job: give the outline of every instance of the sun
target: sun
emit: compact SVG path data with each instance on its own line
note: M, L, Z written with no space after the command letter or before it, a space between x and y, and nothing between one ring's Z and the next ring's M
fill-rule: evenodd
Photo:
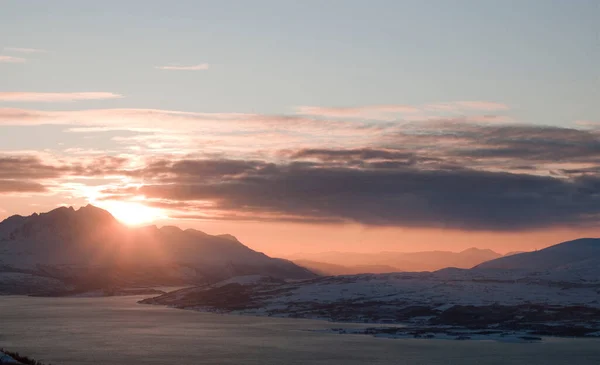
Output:
M138 225L147 224L157 220L167 218L162 210L155 208L149 207L141 203L124 201L105 201L101 203L97 203L98 206L108 211L118 220L127 225L133 226Z

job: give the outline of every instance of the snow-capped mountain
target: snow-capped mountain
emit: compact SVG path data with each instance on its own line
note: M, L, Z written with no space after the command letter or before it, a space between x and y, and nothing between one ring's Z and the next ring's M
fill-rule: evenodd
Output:
M600 259L600 239L590 238L579 239L565 242L537 251L521 253L503 257L482 263L475 268L480 269L514 269L541 270L558 269L569 266L579 266L590 260L596 259Z
M0 277L0 292L34 292L48 285L55 291L62 283L65 288L144 285L163 285L211 282L239 275L260 274L283 278L311 278L314 274L286 260L272 258L248 248L231 235L214 236L193 229L183 230L173 226L132 228L122 225L107 211L88 205L77 210L63 207L41 214L34 214L27 217L13 216L0 223Z
M479 275L512 277L517 276L523 276L534 277L540 280L556 282L575 282L580 283L585 282L600 283L600 239L594 238L584 238L565 242L538 251L521 253L492 260L476 266L472 271Z

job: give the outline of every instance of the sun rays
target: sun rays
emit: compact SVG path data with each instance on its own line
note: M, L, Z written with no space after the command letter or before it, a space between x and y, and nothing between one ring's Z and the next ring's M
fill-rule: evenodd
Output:
M118 220L127 225L133 226L151 223L157 220L168 218L166 214L160 209L147 206L140 202L122 201L100 201L93 204L107 210Z

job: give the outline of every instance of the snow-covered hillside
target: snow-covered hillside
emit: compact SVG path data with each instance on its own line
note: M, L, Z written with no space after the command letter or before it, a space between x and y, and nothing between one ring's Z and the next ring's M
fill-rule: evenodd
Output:
M522 253L504 257L482 263L475 268L480 269L516 269L533 271L548 270L563 270L577 267L581 268L585 267L593 269L594 265L588 265L594 260L600 259L600 239L590 238L584 238L561 243L538 251ZM596 266L597 270L590 272L592 278L600 275L600 267Z
M417 335L436 327L436 331L455 327L481 331L524 331L528 333L578 336L600 334L600 276L598 272L600 258L595 239L555 246L545 251L551 253L558 252L563 258L563 263L552 255L552 267L548 263L533 265L533 269L500 267L465 269L450 268L433 272L352 275L317 278L298 282L281 283L276 281L249 279L231 280L217 285L188 288L149 299L143 303L168 305L187 309L259 315L327 319L327 320L378 323L407 323ZM505 259L518 258L518 254Z

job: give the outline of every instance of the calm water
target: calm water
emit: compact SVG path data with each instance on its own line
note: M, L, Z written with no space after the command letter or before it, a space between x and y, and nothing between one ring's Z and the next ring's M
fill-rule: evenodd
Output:
M577 340L551 339L539 344L515 344L479 341L409 340L379 339L367 336L326 334L310 332L305 329L331 328L332 324L325 322L206 314L154 306L135 304L139 297L93 298L50 298L0 297L0 347L5 347L57 365L92 364L114 365L147 364L395 364L471 364L484 365L512 363L550 365L557 364L600 365L600 340Z

